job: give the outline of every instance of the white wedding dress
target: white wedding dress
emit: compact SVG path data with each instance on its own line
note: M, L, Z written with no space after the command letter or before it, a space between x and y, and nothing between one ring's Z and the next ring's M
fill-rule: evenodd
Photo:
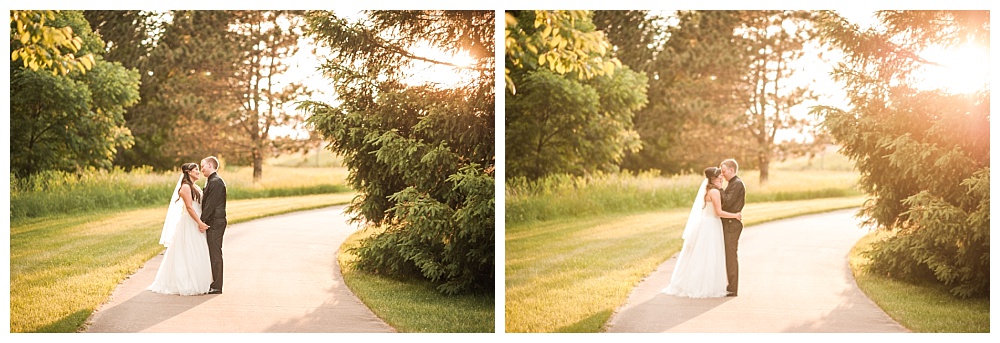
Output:
M182 210L175 214L168 210L167 222L172 224L169 220L174 219L176 226L172 227L172 235L166 228L164 233L170 236L161 241L167 248L154 281L147 289L156 293L186 295L197 295L207 293L213 280L206 238L206 234L199 231L197 224L187 211ZM196 213L201 214L202 210L200 202L191 202ZM169 218L172 215L180 215L180 218ZM182 204L184 200L177 200Z
M668 294L682 297L699 298L726 297L728 283L726 266L722 223L710 203L699 212L692 211L691 216L700 216L700 218L689 218L689 224L684 233L684 242L669 284L662 292ZM701 204L706 204L702 199Z

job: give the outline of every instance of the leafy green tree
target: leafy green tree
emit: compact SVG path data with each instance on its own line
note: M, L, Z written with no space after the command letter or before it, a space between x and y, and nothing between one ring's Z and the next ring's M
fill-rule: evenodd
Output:
M546 68L558 74L572 73L582 79L588 79L595 76L612 74L616 68L622 67L620 61L608 55L611 46L602 32L593 30L590 11L573 10L569 11L505 11L505 77L507 91L513 94L517 93L515 78L511 75L515 69L531 69Z
M11 62L21 60L24 67L34 71L43 70L50 70L54 74L66 74L73 70L77 70L84 73L95 65L94 54L83 48L84 38L76 34L71 26L63 26L57 18L58 11L48 10L12 10L10 18L11 26Z
M554 173L584 174L599 171L616 171L625 151L638 149L638 137L632 127L632 114L646 103L646 77L616 62L602 33L595 30L588 11L581 15L571 11L568 22L550 26L551 18L561 16L560 11L555 14L542 11L521 11L511 14L517 21L515 33L507 36L525 40L524 50L508 51L506 58L509 83L518 86L506 88L505 114L507 177L525 177L533 180ZM547 56L587 56L575 60L572 68L565 67L561 59ZM569 46L582 47L575 50L565 48ZM585 40L578 37L592 37ZM564 37L579 39L574 41ZM560 35L552 36L557 31Z
M494 123L494 18L494 11L366 11L362 19L353 22L328 12L307 12L308 32L332 50L321 70L331 78L340 104L307 101L299 107L311 114L308 121L330 144L330 149L343 156L344 164L350 169L349 182L360 194L348 208L355 220L383 230L361 242L353 252L358 256L357 268L393 277L417 275L436 283L440 291L449 294L464 292L492 292L494 285L494 187L495 182ZM447 54L467 52L475 62L462 72L471 75L470 81L451 88L427 84L410 84L411 69L419 63L447 66L452 64L426 56L417 46L424 44Z
M831 12L824 12L819 23L824 40L845 52L846 59L833 73L834 78L845 85L851 107L818 106L812 111L824 118L823 123L841 146L844 154L854 160L861 175L860 186L870 197L859 213L878 228L893 233L865 253L872 259L869 268L873 272L904 280L919 281L934 280L948 286L953 294L960 297L989 296L990 268L989 180L990 176L990 93L988 87L972 94L957 94L944 90L924 90L914 87L911 77L922 67L932 62L919 56L923 49L931 45L954 46L969 42L989 46L989 11L880 11L876 14L884 26L862 29Z
M601 171L616 171L625 151L638 148L638 137L631 128L631 118L633 111L645 104L645 76L624 68L610 77L602 76L583 82L545 69L527 74L523 80L518 79L522 91L516 96L509 96L505 106L506 133L509 138L506 143L508 177L526 177L533 180L554 173L586 174Z
M23 177L47 170L79 171L88 167L110 168L112 159L117 149L131 147L132 137L124 121L124 110L139 100L139 74L135 71L124 68L121 64L104 61L100 56L103 42L91 32L87 22L80 11L62 11L55 15L50 22L53 27L68 27L80 37L77 53L97 55L93 68L85 74L80 70L69 70L65 74L36 70L12 63L10 67L11 83L11 127L11 171L15 176ZM17 43L11 45L12 52L20 48ZM12 30L12 42L16 33Z

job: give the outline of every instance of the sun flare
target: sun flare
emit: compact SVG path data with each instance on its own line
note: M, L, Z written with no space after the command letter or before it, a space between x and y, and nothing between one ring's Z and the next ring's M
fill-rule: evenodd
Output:
M467 51L460 51L456 53L448 53L425 44L419 44L411 50L412 54L443 63L434 63L423 61L415 61L411 68L411 76L406 82L412 85L427 84L435 84L445 88L456 87L477 77L467 69L477 62Z
M922 89L931 90L937 89L953 93L969 93L989 87L990 75L989 53L988 49L971 43L959 47L949 49L935 46L925 50L920 57L940 65L927 65L920 69L916 76L918 80L917 87Z
M470 56L468 52L463 51L452 56L449 62L460 68L467 68L471 66L475 63L475 60Z

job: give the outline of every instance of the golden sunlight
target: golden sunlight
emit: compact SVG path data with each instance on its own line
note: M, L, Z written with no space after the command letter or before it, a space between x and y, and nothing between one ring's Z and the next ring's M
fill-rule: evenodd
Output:
M412 85L429 84L435 84L441 87L448 88L457 87L472 80L477 75L466 69L477 62L465 50L455 54L449 54L423 44L421 44L410 50L415 55L441 62L453 64L449 65L419 61L415 61L410 71L412 72L411 77L407 79L407 83Z
M449 62L461 68L467 68L474 64L475 61L467 52L463 51L458 54L452 56L451 60Z
M938 89L951 93L969 93L989 87L990 77L990 71L989 50L976 44L968 43L960 47L948 49L935 46L927 49L920 55L925 59L940 65L927 65L920 69L915 76L918 80L916 84L918 88L928 90Z

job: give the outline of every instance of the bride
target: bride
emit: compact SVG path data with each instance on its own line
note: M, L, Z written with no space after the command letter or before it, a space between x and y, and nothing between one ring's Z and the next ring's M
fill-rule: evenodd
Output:
M167 249L154 281L147 289L157 293L187 295L195 295L207 293L213 280L206 238L203 228L208 228L200 219L201 210L201 190L195 183L201 176L198 163L186 163L181 166L182 174L173 192L166 218L162 231L160 241Z
M705 179L701 184L682 236L684 242L669 284L662 292L671 295L694 298L726 297L727 293L726 289L728 284L725 255L722 223L720 218L735 218L742 221L741 213L730 213L722 210L720 190L723 183L721 168L709 167L704 170Z

